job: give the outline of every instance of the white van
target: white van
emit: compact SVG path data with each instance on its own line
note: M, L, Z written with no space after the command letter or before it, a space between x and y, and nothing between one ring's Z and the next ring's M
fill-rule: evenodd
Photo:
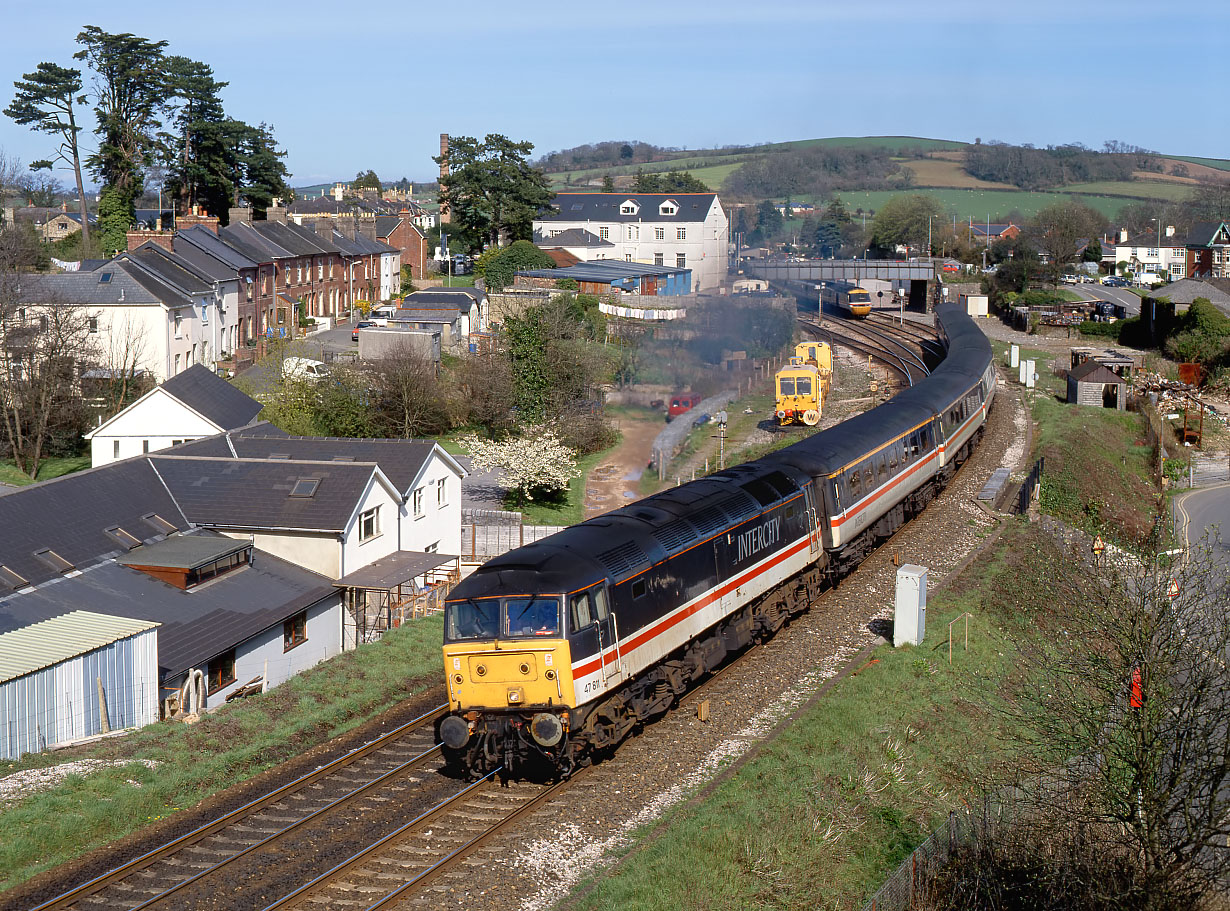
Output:
M394 316L395 312L395 308L390 306L388 307L377 307L372 309L368 318L371 322L380 327L387 327L390 318Z
M283 365L283 377L305 380L312 382L317 382L327 377L329 373L327 366L320 361L298 357L284 358Z

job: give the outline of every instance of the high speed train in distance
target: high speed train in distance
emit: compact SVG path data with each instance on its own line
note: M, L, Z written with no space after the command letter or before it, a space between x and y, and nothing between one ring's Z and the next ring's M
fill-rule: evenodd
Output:
M492 559L455 587L446 599L443 653L449 709L437 728L449 763L461 773L476 777L503 768L502 774L564 776L616 746L631 730L667 711L683 693L731 654L771 636L936 497L980 440L996 389L990 342L961 307L942 303L936 308L937 326L947 354L931 375L882 405L768 455L643 499Z
M871 308L871 297L867 290L855 283L843 281L824 282L820 287L820 296L821 310L825 304L833 306L848 316L863 319L869 316Z

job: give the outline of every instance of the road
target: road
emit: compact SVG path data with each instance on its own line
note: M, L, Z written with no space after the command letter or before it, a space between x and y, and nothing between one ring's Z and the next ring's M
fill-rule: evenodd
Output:
M1230 547L1221 533L1222 528L1230 535L1230 483L1195 489L1176 496L1173 502L1179 533L1182 537L1185 548L1189 549L1201 540L1207 529L1212 557L1220 563L1230 566Z
M1127 288L1108 287L1095 283L1087 283L1076 286L1072 290L1086 298L1110 302L1124 306L1129 317L1140 315L1141 305L1141 298Z

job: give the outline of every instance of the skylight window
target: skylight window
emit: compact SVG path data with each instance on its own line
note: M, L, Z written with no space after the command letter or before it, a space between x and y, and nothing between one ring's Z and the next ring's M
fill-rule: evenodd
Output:
M332 461L339 462L355 462L355 457L351 455L336 455L332 457Z
M53 569L61 573L65 573L70 572L75 569L74 565L55 552L49 549L34 552L34 556Z
M304 478L297 481L291 491L290 496L300 498L308 498L313 497L320 483L320 478Z
M272 460L289 460L291 456L287 453L270 453L268 458Z
M15 590L26 587L30 584L26 579L5 565L0 565L0 581Z
M100 284L110 283L114 273L107 271L109 272L102 272L100 275L98 280Z
M132 549L140 545L142 542L134 536L118 526L103 529L107 535L128 549Z
M159 533L164 534L171 534L177 531L177 527L157 514L152 513L143 516L142 520Z

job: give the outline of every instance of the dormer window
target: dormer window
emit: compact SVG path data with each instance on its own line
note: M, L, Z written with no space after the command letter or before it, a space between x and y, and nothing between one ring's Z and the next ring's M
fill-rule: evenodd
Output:
M672 216L677 214L678 208L677 203L673 200L668 199L661 204L659 210L660 214L664 216Z
M620 215L637 215L639 212L639 205L633 200L630 199L623 202L620 207Z

